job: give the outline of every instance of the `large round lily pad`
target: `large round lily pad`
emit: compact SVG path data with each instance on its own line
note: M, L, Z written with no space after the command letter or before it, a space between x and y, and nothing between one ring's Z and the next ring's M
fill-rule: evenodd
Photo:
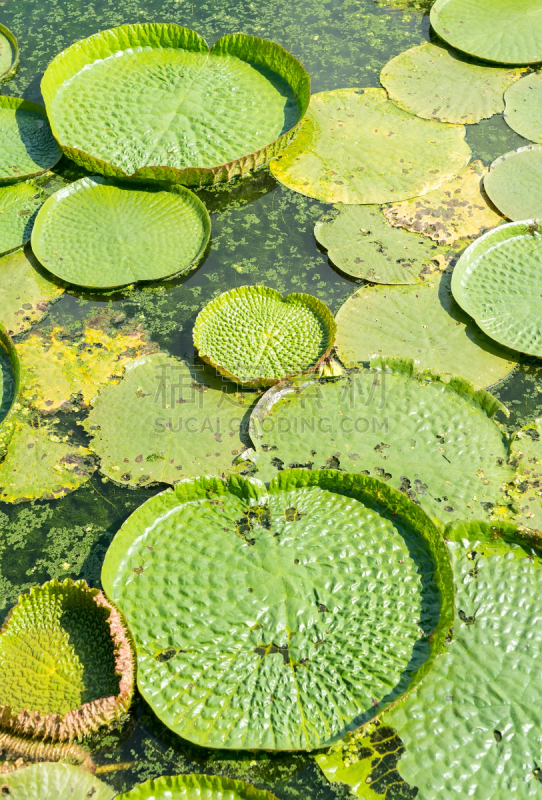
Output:
M0 154L0 183L40 175L53 167L63 154L52 134L45 109L42 105L15 97L0 96L0 131L2 143Z
M202 257L210 237L210 218L204 205L191 191L180 186L168 191L150 186L132 186L108 178L90 177L78 180L48 198L36 220L32 237L32 247L39 261L51 272L66 282L92 288L120 286L143 280L155 280L188 270Z
M314 230L314 234L318 242L327 249L330 261L343 272L353 277L376 283L391 284L409 284L418 282L419 273L429 265L436 254L435 248L423 237L392 228L377 206L341 206L332 217L326 217L316 223Z
M454 301L450 287L451 272L426 275L424 285L392 288L380 287L362 288L346 301L337 314L337 351L344 365L370 361L374 355L412 359L418 370L430 369L444 378L459 375L471 382L475 390L490 386L504 379L515 367L515 354L497 345L477 328L470 318Z
M494 340L514 350L538 356L542 356L542 236L538 222L534 220L510 223L499 227L477 240L463 253L454 270L451 284L454 297L461 307L474 318L481 329Z
M192 367L184 362L160 353L143 357L127 365L123 381L105 386L94 401L94 406L84 424L87 430L93 437L91 448L101 458L101 472L121 485L142 486L153 482L176 483L185 478L203 474L219 476L234 470L233 462L245 447L241 436L248 423L244 420L257 397L256 393L236 391L235 385L205 371L203 367Z
M261 482L232 476L228 482L204 478L187 481L151 499L127 520L108 549L101 576L107 594L125 614L137 646L139 690L161 720L182 737L208 747L288 750L320 748L377 715L424 676L438 653L452 618L451 572L442 538L423 512L403 496L378 481L333 470L318 471L295 470L282 472L266 489Z
M490 172L484 177L484 187L492 203L508 218L515 221L542 218L542 145L531 145L506 154L498 158L491 166Z
M12 185L0 186L0 255L12 252L20 248L30 240L38 211L46 201L46 195L31 182L22 182Z
M336 327L333 317L327 306L314 296L299 293L291 294L285 298L276 290L261 286L243 286L224 293L209 303L199 314L194 325L193 338L200 357L224 375L243 385L256 386L273 384L285 377L302 373L313 369L326 357L334 343Z
M18 603L9 613L0 632L0 728L18 733L51 740L78 740L121 718L128 710L132 699L135 679L131 645L119 613L97 589L90 589L84 581L74 582L68 579L61 583L54 580L21 596Z
M346 377L330 382L305 381L285 382L271 388L262 398L251 415L250 434L257 451L244 454L253 461L254 476L266 481L282 469L298 466L311 470L333 467L359 474L368 474L382 479L417 502L435 522L448 522L456 519L481 518L507 501L500 487L514 478L514 471L506 462L509 452L509 442L491 416L503 406L484 390L474 391L466 381L454 377L446 384L430 373L414 374L412 363L377 360L378 369L354 370Z
M0 795L7 797L11 800L65 800L111 800L115 797L115 791L92 774L80 768L64 763L37 763L5 775L0 775Z
M192 185L214 183L244 174L268 161L293 137L310 99L310 78L300 63L278 44L242 34L223 36L210 51L204 39L192 30L172 24L151 23L122 26L101 32L75 44L57 56L46 70L41 86L53 131L68 156L86 168L110 176L168 180Z
M541 110L542 96L542 75L538 72L534 72L521 80L507 91L505 97L506 107L504 116L507 123L514 131L527 139L538 143L542 143L542 114Z
M19 66L19 52L17 39L13 33L5 26L0 23L0 83L8 82L16 73Z
M380 80L393 102L405 110L423 118L458 124L471 124L504 111L503 92L521 76L521 70L515 69L506 70L478 63L440 44L425 43L399 54L382 69Z
M506 64L528 64L542 61L542 0L459 0L437 0L431 10L431 25L439 36L452 46L471 55L485 60Z
M52 302L62 294L64 289L50 280L44 275L44 271L29 247L15 252L0 259L0 313L2 323L11 335L20 333L30 328L44 316Z
M243 781L229 779L214 775L188 774L190 775L165 776L148 781L135 787L131 790L117 796L117 800L199 800L207 796L213 800L276 800L275 796L266 791L260 790Z
M452 126L435 121L423 120L402 110L389 100L384 89L341 89L312 95L307 116L297 137L270 166L275 177L289 188L328 203L365 204L387 203L423 195L452 180L468 163L470 156L463 126Z

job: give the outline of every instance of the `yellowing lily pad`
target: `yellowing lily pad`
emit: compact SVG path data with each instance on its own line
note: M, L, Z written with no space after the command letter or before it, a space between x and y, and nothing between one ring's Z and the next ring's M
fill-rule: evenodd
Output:
M514 221L542 218L542 145L531 145L506 154L496 159L491 166L490 172L484 177L484 187L491 201L505 216Z
M0 258L0 318L8 333L12 335L28 330L44 316L52 302L64 292L64 288L47 279L43 274L43 269L32 253L31 248L27 248Z
M422 234L442 244L452 244L461 239L475 237L496 226L502 221L502 217L491 208L486 199L482 186L482 182L487 171L481 161L476 161L471 163L467 169L445 186L422 197L389 206L383 212L392 225Z
M279 181L289 188L308 196L328 203L365 204L387 203L424 195L450 181L466 167L470 157L470 150L465 140L465 128L421 119L399 108L389 100L384 89L341 89L312 95L308 112L298 136L271 164L271 171Z
M523 72L519 69L505 69L481 64L440 44L425 43L399 54L382 69L380 80L392 100L401 108L425 119L436 119L446 123L471 124L504 111L503 93Z
M505 97L506 107L504 116L507 123L515 132L527 139L537 143L542 143L542 76L540 72L534 72L521 80L507 91Z

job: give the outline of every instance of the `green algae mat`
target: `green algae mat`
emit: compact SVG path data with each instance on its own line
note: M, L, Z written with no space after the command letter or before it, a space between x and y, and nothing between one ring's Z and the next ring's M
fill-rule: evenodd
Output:
M151 23L122 26L97 34L69 48L55 58L43 77L42 90L54 134L68 155L84 167L111 176L170 180L191 185L213 183L246 173L270 160L291 138L309 103L310 79L300 63L278 44L242 34L224 36L210 51L204 39L193 31L173 24ZM117 109L114 118L110 113L111 108Z
M490 171L484 178L484 187L492 203L510 220L517 221L542 218L542 202L541 198L542 176L542 146L531 145L503 155L493 162Z
M200 775L179 775L170 777L163 777L138 785L128 792L117 796L117 800L199 800L203 797L209 797L213 800L276 800L275 796L266 791L259 790L245 782L216 776Z
M226 482L205 478L186 481L146 502L127 520L108 549L101 575L105 592L124 614L136 643L139 689L160 719L183 738L208 747L284 750L307 750L322 747L377 715L427 674L452 621L453 592L448 557L440 534L417 505L377 480L330 471L286 470L271 482L268 491L261 482L234 476Z
M0 101L0 131L2 139L2 150L0 156L0 183L40 175L53 167L60 159L62 152L51 132L45 109L42 105L15 97L1 96Z

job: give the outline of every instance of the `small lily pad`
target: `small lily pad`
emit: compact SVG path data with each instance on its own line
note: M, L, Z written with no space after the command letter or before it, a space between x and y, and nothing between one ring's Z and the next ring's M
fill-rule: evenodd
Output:
M505 216L514 221L542 218L542 145L531 145L506 154L498 158L491 166L490 172L484 177L484 187L491 201Z
M0 23L0 82L5 83L12 79L19 67L19 52L17 39L13 33L5 26Z
M534 72L521 80L507 91L505 95L506 108L504 116L509 127L524 138L537 143L542 143L542 114L541 110L542 96L542 73Z
M115 791L92 774L84 770L69 764L59 763L36 763L4 775L0 775L0 795L13 800L58 800L65 798L71 800L112 800L115 796Z
M389 224L377 206L341 206L331 218L325 217L315 224L314 234L319 244L327 249L330 261L344 273L356 278L361 278L370 282L388 284L404 284L417 283L422 269L427 267L436 254L435 248L422 237L394 229Z
M246 447L241 437L246 424L243 420L258 396L254 393L237 391L237 386L206 372L203 367L190 367L186 362L158 353L128 363L122 382L105 386L94 401L92 409L84 424L86 429L93 437L90 447L101 458L101 471L120 485L142 486L155 482L176 483L186 478L203 474L218 476L242 469L233 466L233 462Z
M199 800L204 797L208 797L214 800L278 800L275 796L266 791L257 789L244 781L234 780L214 775L208 775L188 774L190 775L166 776L151 780L136 786L132 790L116 796L116 800Z
M12 252L20 248L30 240L37 213L46 200L46 196L40 189L30 182L21 182L16 184L5 186L0 185L0 255Z
M437 0L431 8L431 24L436 33L450 45L475 57L503 64L530 64L542 61L542 2L538 0L475 0Z
M392 100L401 108L425 119L436 119L444 122L460 124L471 124L504 111L503 92L523 74L520 69L504 69L481 64L441 44L425 43L399 54L382 69L380 80Z
M31 248L27 247L0 259L0 312L2 323L10 335L18 334L31 328L46 314L51 303L55 300L64 292L64 288L47 279L43 273L43 269L32 253Z
M53 167L59 160L63 152L52 135L45 108L39 104L11 96L0 96L0 133L2 141L2 149L0 155L0 183L40 175Z
M92 288L120 286L143 280L155 280L187 271L198 262L204 252L210 237L210 218L204 205L190 190L179 186L166 191L162 187L130 186L112 179L89 177L74 182L49 197L37 217L32 236L32 247L39 261L51 272L66 282Z
M333 317L327 306L314 296L299 293L291 294L285 298L276 290L260 286L243 286L224 293L204 307L197 317L193 332L194 342L200 357L224 375L243 385L252 386L269 386L285 377L313 370L328 354L334 342L336 327Z
M330 744L346 732L375 717L427 674L451 624L452 576L443 539L424 513L406 498L375 479L333 471L286 470L270 483L268 492L261 482L232 476L229 480L202 478L186 481L148 501L126 521L108 549L102 572L104 589L125 615L136 644L139 690L161 720L182 737L203 746L242 749L309 750Z
M470 318L454 301L451 290L451 269L443 274L426 275L424 284L411 287L399 287L391 289L383 287L362 288L348 299L337 314L337 351L344 365L370 361L373 356L389 356L413 360L418 370L432 370L444 379L459 375L471 382L475 390L490 386L504 379L516 366L516 355L497 345L477 328Z
M312 95L309 110L297 137L271 165L271 171L280 182L297 192L328 203L365 204L387 203L423 195L449 182L465 168L470 158L470 150L465 140L465 128L421 119L404 111L391 102L383 89L341 89Z
M488 171L481 161L474 161L457 177L445 186L427 194L423 197L392 205L384 210L384 214L392 225L427 236L442 245L446 244L451 245L462 239L475 237L501 223L503 218L490 207L483 190L483 180Z
M533 355L542 356L542 285L541 281L542 259L542 237L538 220L508 223L486 234L476 241L463 253L454 270L451 284L454 298L488 336L506 347Z

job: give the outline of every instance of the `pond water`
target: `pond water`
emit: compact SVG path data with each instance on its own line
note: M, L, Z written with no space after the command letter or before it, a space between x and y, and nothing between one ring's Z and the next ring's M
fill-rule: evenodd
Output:
M312 78L312 92L345 87L378 87L381 67L395 55L430 38L429 19L420 9L398 10L372 0L182 0L153 1L127 0L0 0L0 20L18 35L22 65L16 78L3 89L5 93L40 101L40 81L46 67L58 52L95 32L121 24L150 21L174 22L197 30L212 45L221 35L238 31L275 40L300 59ZM313 225L330 207L282 188L265 168L253 176L227 186L198 192L212 213L212 244L200 266L186 277L168 283L105 296L65 292L38 327L47 330L57 325L75 332L87 316L108 306L143 324L154 342L172 355L193 358L192 327L198 311L222 291L245 284L263 284L284 292L308 292L325 301L334 313L359 285L335 271L314 240ZM85 486L61 500L15 505L0 504L0 619L25 589L52 578L83 578L92 586L100 586L100 569L107 547L121 524L134 509L163 487L135 490L119 488L97 474ZM182 772L205 772L241 778L272 791L282 800L350 797L346 787L329 785L308 754L271 755L207 750L190 745L166 729L141 700L137 700L132 727L120 739L112 737L95 757L100 777L120 792L151 777ZM514 373L492 391L512 412L507 424L512 429L542 415L542 375L536 361L525 358ZM507 127L500 115L466 129L473 156L489 164L498 156L527 143ZM54 171L56 178L44 182L49 192L85 174L63 159ZM65 412L59 421L85 441L79 418ZM0 357L4 387L0 392L0 419L10 384L9 372Z

